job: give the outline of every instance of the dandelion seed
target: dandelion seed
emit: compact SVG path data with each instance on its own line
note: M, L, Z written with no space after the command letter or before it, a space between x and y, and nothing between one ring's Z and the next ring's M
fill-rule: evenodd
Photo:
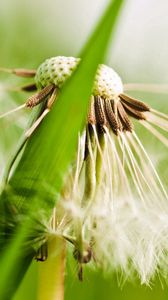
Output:
M71 169L69 175L65 181L65 188L59 206L54 210L50 224L46 226L45 249L47 237L54 235L64 238L74 246L74 256L79 266L79 279L82 280L82 266L93 261L104 268L114 271L122 270L126 277L131 277L136 271L142 283L149 284L159 271L163 275L168 275L167 261L168 241L167 235L168 229L168 197L167 192L157 171L140 139L134 129L133 120L136 120L165 145L168 146L168 140L164 133L168 131L168 115L152 108L145 103L124 93L124 85L116 72L108 66L100 65L97 70L89 106L85 131L79 136L76 167ZM81 60L71 57L54 57L45 61L36 71L16 70L10 72L22 76L34 76L35 84L31 84L30 90L36 86L40 91L28 98L27 102L19 108L27 107L31 108L46 100L46 106L40 116L26 133L25 140L29 138L51 108L66 79L70 76ZM142 86L127 84L125 88L129 90L145 88ZM160 90L150 85L145 89L152 89L156 92ZM45 252L42 256L37 256L42 260L46 256Z

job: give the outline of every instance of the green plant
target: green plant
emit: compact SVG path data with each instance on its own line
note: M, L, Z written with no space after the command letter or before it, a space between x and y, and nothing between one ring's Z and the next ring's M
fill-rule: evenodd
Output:
M154 160L149 157L141 141L146 139L148 145L152 144L155 148L154 155L162 155L164 151L162 144L168 145L166 134L167 130L167 115L151 108L151 106L125 94L126 90L140 89L158 92L156 85L123 84L118 76L109 68L105 66L100 66L96 74L96 78L92 89L94 75L98 64L103 62L102 55L109 33L107 28L114 19L110 19L110 12L106 17L82 55L81 63L74 74L63 88L59 86L59 82L50 82L56 76L70 75L65 72L68 64L61 62L61 69L59 73L56 65L53 72L49 62L59 62L67 58L54 57L40 66L41 74L34 84L23 86L22 90L36 89L36 85L42 90L29 98L26 104L22 104L21 108L34 106L40 101L40 106L35 109L30 123L18 146L4 176L1 207L2 215L1 221L2 243L6 248L1 257L1 298L10 299L14 293L30 263L34 255L37 260L46 260L38 264L40 276L38 294L39 299L63 298L64 290L65 244L70 248L70 263L75 273L82 281L84 268L84 281L80 288L76 279L74 284L81 298L87 298L82 293L84 285L91 299L102 299L104 295L99 294L100 288L103 284L101 275L102 269L107 277L108 269L111 275L117 273L120 287L126 279L136 280L140 279L141 283L151 284L157 275L167 278L167 191L162 182L163 176L162 172L157 173ZM27 74L24 70L10 70L18 75L33 75L37 72L33 70ZM61 95L56 100L50 113L50 105L58 90L55 85L59 87ZM92 99L87 120L86 115L88 108L88 100L92 90ZM104 286L111 291L109 298L113 295L112 282ZM66 298L71 299L78 298L76 290L72 296L67 293ZM106 23L106 34L100 35ZM89 271L92 279L90 284L87 277ZM93 273L94 266L101 271ZM78 140L77 163L76 158L77 138ZM101 38L100 47L98 42L96 38ZM136 297L140 298L139 287ZM162 170L165 170L165 158ZM49 100L47 107L44 100ZM40 121L47 116L39 126ZM67 281L72 279L67 276ZM153 295L157 298L157 293Z
M90 93L94 76L98 63L103 60L109 39L110 33L114 25L120 6L123 1L114 1L109 7L83 51L81 55L82 60L78 69L73 76L67 83L64 88L57 104L52 110L49 118L47 118L28 141L18 164L8 182L3 188L1 195L1 211L3 215L1 231L6 233L1 240L2 249L0 266L1 270L0 294L2 299L10 299L15 291L32 258L34 248L29 247L29 251L25 251L25 243L30 244L30 237L35 238L33 234L38 233L38 229L34 232L34 225L37 229L37 221L43 214L46 220L50 218L52 210L56 203L59 197L60 190L63 184L63 175L67 170L69 164L72 159L76 145L79 129L83 128L84 121L87 109L87 103ZM74 109L76 112L72 123L71 113ZM32 118L35 119L39 113L39 109ZM64 119L66 119L66 123L62 126ZM86 83L80 86L81 81ZM40 151L39 156L39 145L41 144ZM33 158L33 167L29 168L32 164ZM23 145L22 139L20 144ZM44 137L46 139L44 144Z

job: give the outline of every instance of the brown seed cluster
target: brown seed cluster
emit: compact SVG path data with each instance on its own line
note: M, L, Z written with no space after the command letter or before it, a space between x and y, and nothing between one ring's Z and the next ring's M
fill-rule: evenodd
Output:
M119 132L126 131L132 131L133 127L132 122L129 117L130 116L139 120L143 120L146 119L144 112L148 111L150 110L149 106L142 102L136 99L130 97L124 94L120 94L119 96L114 99L108 100L103 98L99 96L94 96L91 100L90 107L88 115L88 124L97 126L97 128L104 132L104 127L112 128L111 129L117 136Z

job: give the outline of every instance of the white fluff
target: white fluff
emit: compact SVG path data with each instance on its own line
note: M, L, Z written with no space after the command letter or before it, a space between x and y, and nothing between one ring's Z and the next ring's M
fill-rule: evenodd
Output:
M86 184L85 171L79 176L84 145L82 137L78 147L78 157L75 190L73 188L74 181L71 188L69 189L70 193L62 200L65 214L68 218L68 222L61 227L62 234L72 235L76 240L79 234L78 230L82 232L83 241L89 243L92 239L93 243L92 247L97 264L107 271L119 271L125 274L125 278L134 279L138 275L142 284L150 284L151 280L159 273L163 276L168 276L168 262L167 258L168 248L168 198L164 187L154 167L140 141L135 133L122 133L116 137L106 129L105 142L105 148L103 152L103 159L100 184L95 193L94 198L88 200L88 203L81 207L81 201L83 193L82 187ZM80 221L82 228L76 226ZM140 160L137 160L136 155L140 155Z

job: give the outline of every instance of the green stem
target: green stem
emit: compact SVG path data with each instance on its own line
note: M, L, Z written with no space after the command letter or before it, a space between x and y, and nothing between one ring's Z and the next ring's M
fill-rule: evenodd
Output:
M93 133L89 133L89 132L88 128L86 132L87 136L87 139L88 147L90 150L88 150L89 152L85 161L85 186L84 193L82 201L82 206L85 206L94 196L95 189L96 185L96 179L95 168L95 164L94 160L91 156L90 151L91 149L93 157L94 155L94 147L95 142Z
M102 178L101 174L102 172L102 157L101 155L102 153L102 156L105 148L105 142L104 133L100 133L102 134L99 134L99 143L101 150L101 154L100 153L98 149L97 151L96 162L96 188L97 190L99 186Z
M96 183L95 178L95 167L92 160L90 156L88 156L86 160L85 167L85 186L84 197L84 201L87 201L93 198Z
M37 299L40 300L63 300L64 298L64 276L65 270L64 272L65 266L65 241L62 239L57 237L53 237L48 243L48 257L46 261L41 263L39 263L39 280L38 295Z

